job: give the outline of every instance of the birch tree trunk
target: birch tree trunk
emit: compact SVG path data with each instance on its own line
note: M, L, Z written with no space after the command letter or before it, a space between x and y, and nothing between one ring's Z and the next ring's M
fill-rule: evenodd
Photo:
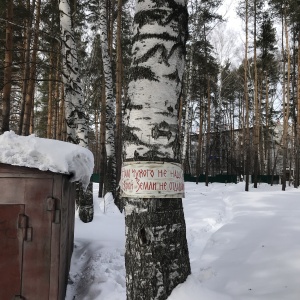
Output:
M65 90L65 116L67 127L67 141L88 148L88 120L85 109L85 103L83 97L78 62L71 17L70 0L60 0L59 4L62 48L63 81ZM83 190L81 184L78 184L77 189L77 200L76 200L79 210L79 217L84 222L91 222L93 218L93 192L92 183L90 183L85 193Z
M105 0L101 2L100 11L100 20L99 24L100 33L101 49L105 82L106 104L106 150L107 160L106 177L107 177L105 190L112 193L115 198L116 191L116 165L115 142L115 133L114 129L115 125L115 101L113 93L113 89L112 68L111 61L108 49L107 24L107 11L106 2Z
M122 0L118 0L117 27L116 42L117 46L116 71L116 182L119 182L121 175L122 153L122 72L122 46L121 42L122 24Z
M190 130L190 124L189 126L190 120L190 109L191 111L190 105L188 100L186 100L185 121L184 119L184 130L182 146L182 163L184 172L185 174L186 169L185 167L188 162L187 148L189 132ZM189 172L188 174L190 174ZM179 124L180 126L180 123ZM199 133L200 135L200 132Z
M106 150L105 146L106 134L106 128L105 130L106 122L106 107L105 86L105 82L104 75L103 73L102 80L101 101L100 122L100 159L99 166L100 170L99 174L100 178L99 183L98 197L100 198L104 196L104 179L106 171Z
M124 142L125 150L125 162L132 165L142 164L151 173L150 165L174 165L180 162L180 152L178 130L178 110L180 98L183 71L188 18L185 0L146 0L136 2L133 43L132 49L133 61L131 68L131 80L129 84L128 99L126 103L125 130ZM166 299L177 285L185 281L190 272L190 268L186 235L186 229L181 198L162 198L164 191L164 186L169 186L170 181L168 180L157 185L157 190L151 195L146 198L144 193L140 196L133 195L122 198L125 204L126 243L125 263L126 267L127 300ZM126 175L126 169L122 167L122 177ZM133 180L139 182L139 177L135 176ZM122 184L121 178L121 190L127 189ZM151 184L147 180L144 185Z
M299 171L300 165L300 51L298 51L298 63L297 67L298 71L297 76L297 117L296 136L296 150L295 169L295 182L294 186L296 189L299 185L300 179L300 169ZM300 32L298 32L298 50L300 46Z

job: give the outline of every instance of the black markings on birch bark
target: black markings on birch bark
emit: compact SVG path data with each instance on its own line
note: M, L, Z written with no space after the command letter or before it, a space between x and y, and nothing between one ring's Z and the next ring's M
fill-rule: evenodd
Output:
M79 70L77 52L72 26L70 4L69 0L62 0L59 2L60 16L60 25L62 46L63 64L63 76L62 76L65 88L65 116L67 127L67 140L75 144L78 144L84 147L88 147L88 120L85 109L85 104L83 99L80 75Z
M161 300L166 299L171 292L178 284L182 283L190 272L187 243L180 243L185 239L186 233L182 204L181 199L128 199L126 204L130 205L125 208L127 234L126 251L125 258L127 277L127 300L147 300L154 299ZM129 206L137 208L133 211L130 211Z
M130 72L130 76L131 81L129 85L128 100L125 106L125 128L125 132L130 134L124 134L126 158L134 158L135 144L145 145L144 149L139 151L139 157L143 159L161 159L166 157L171 160L180 160L180 151L174 151L174 141L178 130L177 123L178 107L177 103L181 90L181 80L183 72L187 23L187 12L182 10L183 5L181 1L168 0L166 1L149 1L138 2L137 6L143 6L143 9L138 10L134 18L134 33L132 50L133 56L133 60ZM158 116L163 114L165 123L169 124L169 130L162 129L159 124L160 116ZM155 25L159 29L148 31L147 28ZM145 2L150 4L145 7ZM165 101L169 104L164 106Z
M103 65L105 81L106 103L106 142L107 164L107 174L110 178L106 181L110 186L106 187L106 190L110 192L115 196L116 188L116 166L115 143L115 134L114 130L115 120L115 101L113 93L113 88L112 69L111 62L108 50L107 25L106 15L107 16L106 0L102 0L100 7L100 18L99 22L100 36Z
M124 161L163 161L180 162L180 145L178 135L178 104L181 93L181 85L184 63L185 45L187 34L187 12L185 1L177 0L138 0L136 4L136 12L134 20L134 33L132 50L133 60L131 68L131 80L129 84L128 99L125 105L124 128ZM165 300L177 285L185 281L190 272L190 267L182 202L181 198L149 198L123 198L125 205L126 242L126 252L125 256L126 272L127 300Z
M62 46L63 78L65 93L65 116L67 127L67 141L88 148L88 119L85 108L85 103L83 98L76 46L73 31L71 19L71 12L69 0L60 0L59 4L60 16L60 25ZM87 191L83 191L82 184L77 182L76 191L76 203L79 210L79 216L82 221L86 223L92 221L94 212L93 207L93 187L91 182L88 186Z

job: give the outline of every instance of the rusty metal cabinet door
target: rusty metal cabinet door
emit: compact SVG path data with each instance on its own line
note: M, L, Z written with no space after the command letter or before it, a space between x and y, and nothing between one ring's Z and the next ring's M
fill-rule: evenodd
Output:
M13 299L21 294L21 274L23 250L24 230L22 226L24 210L24 205L19 205L0 205L0 281L0 299Z
M47 211L47 197L52 194L52 180L43 178L39 179L35 178L33 179L29 178L26 179L25 192L25 199L26 203L25 208L25 213L28 219L27 229L28 233L26 241L24 241L23 254L22 285L22 295L25 299L32 300L49 300L49 289L51 260L51 249L52 223L53 217L52 212Z

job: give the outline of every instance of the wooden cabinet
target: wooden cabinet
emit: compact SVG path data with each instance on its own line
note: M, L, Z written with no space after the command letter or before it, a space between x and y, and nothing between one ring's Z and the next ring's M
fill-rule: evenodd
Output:
M46 300L65 299L65 295L70 264L73 249L74 229L75 197L75 183L70 183L68 175L53 173L48 171L44 172L36 169L0 164L0 300L18 299L35 300Z

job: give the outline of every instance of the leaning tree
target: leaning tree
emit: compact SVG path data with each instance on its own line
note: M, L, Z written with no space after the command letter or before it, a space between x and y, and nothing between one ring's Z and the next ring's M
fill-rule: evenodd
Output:
M124 160L120 185L121 192L125 206L126 240L126 249L125 260L126 266L127 300L155 299L159 300L166 299L170 294L175 286L184 281L190 273L190 267L186 237L186 230L182 204L183 189L184 185L180 157L180 139L178 135L178 111L183 75L188 16L186 4L186 0L145 0L136 2L136 6L134 19L131 74L127 99L125 105L126 113L124 117Z

